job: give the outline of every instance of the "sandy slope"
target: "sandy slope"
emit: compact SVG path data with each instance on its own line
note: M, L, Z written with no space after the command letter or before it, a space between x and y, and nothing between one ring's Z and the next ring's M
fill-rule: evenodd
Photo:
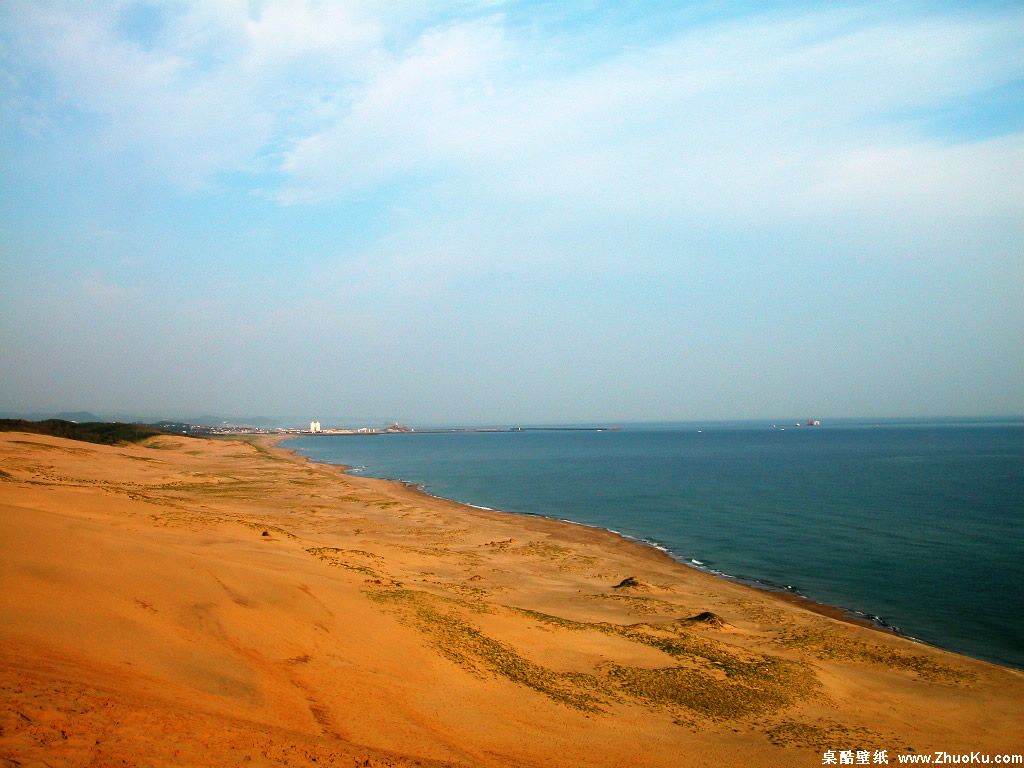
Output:
M158 437L141 446L105 447L25 434L2 434L0 449L0 765L455 765L534 766L820 765L824 749L909 751L1021 752L1022 674L858 627L677 565L652 550L582 527L476 510L423 496L397 484L352 477L262 444ZM686 621L708 610L722 620ZM641 585L614 589L627 575Z

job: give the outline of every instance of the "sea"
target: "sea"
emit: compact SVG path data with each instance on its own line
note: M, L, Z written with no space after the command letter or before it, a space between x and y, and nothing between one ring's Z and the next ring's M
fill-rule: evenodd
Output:
M924 642L1010 666L1024 669L1024 419L984 420L846 420L801 427L802 421L634 424L616 430L540 428L492 432L424 432L300 437L284 445L318 462L344 464L355 474L406 481L433 495L484 508L549 517L611 530L660 548L685 564L763 588L792 592L837 607Z

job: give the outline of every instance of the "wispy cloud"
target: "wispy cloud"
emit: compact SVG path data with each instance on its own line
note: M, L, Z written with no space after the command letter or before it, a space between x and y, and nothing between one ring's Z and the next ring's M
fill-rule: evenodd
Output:
M1007 204L1015 169L1019 169L1018 141L1004 139L969 151L950 148L955 142L928 134L906 114L941 106L972 91L982 91L1020 75L1024 49L1017 45L1018 59L1005 54L1006 33L1002 23L940 20L917 26L886 20L861 22L851 31L846 13L786 19L757 18L679 35L653 48L628 52L562 78L518 77L515 66L531 57L530 47L508 35L497 19L433 30L390 66L360 86L349 110L334 124L296 143L286 154L283 200L325 199L417 174L428 181L458 178L459 184L496 202L528 202L595 209L617 215L775 217L791 211L848 205L846 194L896 175L931 179L931 194L967 195ZM996 184L973 171L975 158L1004 154L1006 162ZM908 182L889 187L877 200L889 208ZM873 179L867 157L884 158ZM857 193L853 202L862 207L866 198ZM1021 197L1014 194L1009 205L1021 206ZM1009 21L1021 30L1020 16Z
M586 47L586 27L549 37L512 25L504 14L486 9L453 19L397 7L382 15L359 3L242 3L226 1L161 7L144 46L124 19L128 6L17 5L6 12L20 21L20 49L56 82L61 101L95 117L96 140L111 152L130 151L179 184L204 184L225 173L255 173L254 182L288 204L365 195L387 184L420 185L451 179L499 199L573 198L582 204L674 214L693 210L774 215L808 203L841 205L869 171L864 158L883 157L880 182L896 162L904 178L946 168L939 182L978 196L973 152L950 151L950 145L977 143L930 134L921 114L1017 80L1024 74L1024 14L1008 10L997 15L943 14L911 18L873 8L757 15L681 28L657 41L580 63L544 68L552 44ZM1008 152L1005 175L1020 161L1016 143L1003 138L980 151L986 157ZM1006 180L985 187L1006 191Z

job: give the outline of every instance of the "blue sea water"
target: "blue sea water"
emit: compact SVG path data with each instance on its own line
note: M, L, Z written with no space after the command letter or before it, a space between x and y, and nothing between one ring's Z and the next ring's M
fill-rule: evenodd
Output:
M851 421L818 428L760 424L626 426L622 431L539 431L484 433L427 433L302 437L285 444L316 461L345 464L366 475L406 480L432 494L488 508L547 516L606 528L665 547L678 559L745 581L798 592L814 600L866 614L915 638L981 658L1024 668L1024 422L857 422Z

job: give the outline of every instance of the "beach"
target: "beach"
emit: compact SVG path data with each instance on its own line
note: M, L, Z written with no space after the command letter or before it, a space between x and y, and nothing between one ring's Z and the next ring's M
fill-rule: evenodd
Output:
M532 766L821 765L826 751L866 752L875 765L903 754L1019 753L1024 679L1019 671L967 658L847 620L839 611L783 598L688 568L654 549L602 530L534 517L481 510L429 496L400 483L354 476L293 455L266 436L244 440L155 437L137 445L105 446L22 433L0 434L0 719L0 757L10 765L385 765Z

